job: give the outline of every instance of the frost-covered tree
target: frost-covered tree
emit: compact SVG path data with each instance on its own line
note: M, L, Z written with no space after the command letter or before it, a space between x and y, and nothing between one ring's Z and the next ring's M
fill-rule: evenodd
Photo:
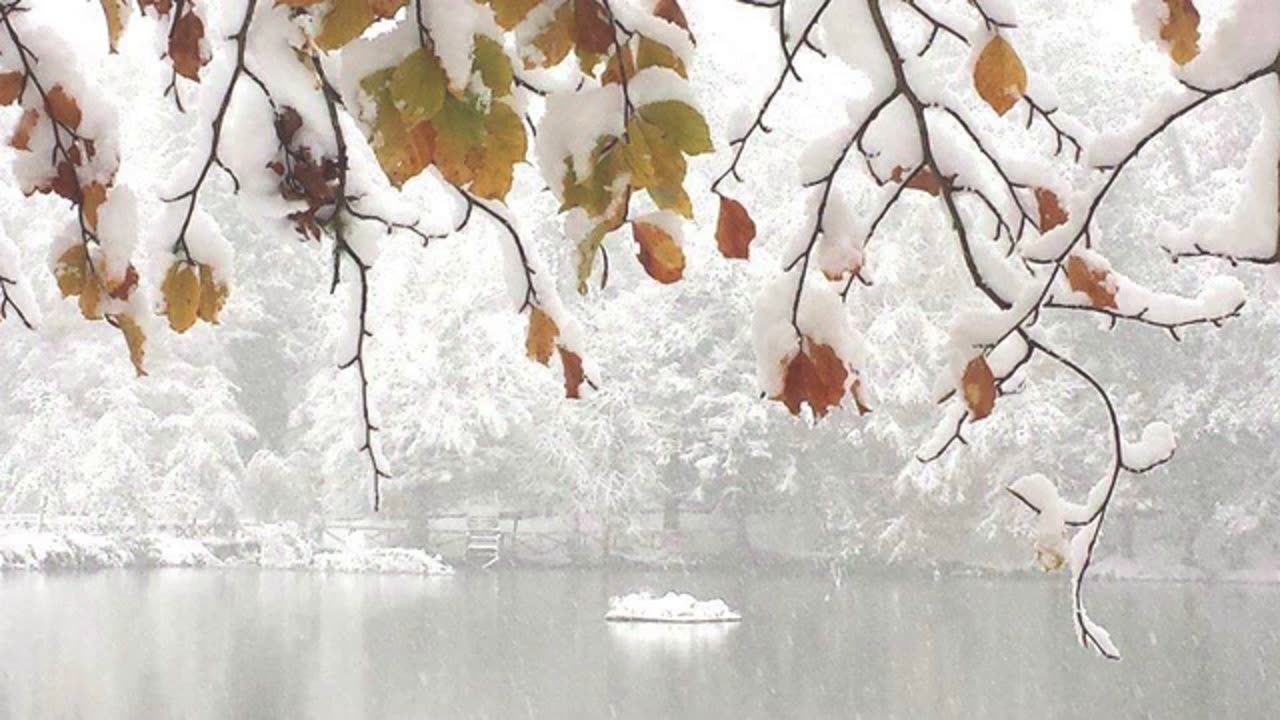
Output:
M355 438L372 473L375 509L390 471L385 449L412 452L415 434L393 442L375 398L387 395L403 418L421 397L378 389L377 349L392 354L400 338L390 326L375 345L378 263L386 234L428 244L484 224L497 239L509 304L526 317L528 356L543 364L559 363L570 398L594 392L593 419L560 418L565 404L508 413L483 406L500 422L452 422L445 418L466 410L422 408L418 428L458 439L502 436L508 416L545 424L537 433L512 434L558 448L575 443L595 449L573 456L552 453L580 502L614 509L661 487L666 494L694 492L662 472L671 457L741 474L733 458L744 429L768 426L739 396L695 404L721 421L708 424L712 439L677 437L678 417L643 411L637 398L658 398L696 374L685 367L689 356L714 355L718 347L698 347L711 323L681 330L678 302L656 323L648 302L631 323L664 327L662 339L647 344L680 360L625 395L606 384L610 366L588 350L590 312L570 314L556 266L573 266L565 275L584 294L623 274L608 253L629 235L642 271L662 285L682 280L689 257L683 232L705 192L687 182L691 158L714 151L712 129L699 106L693 23L676 0L102 0L105 43L71 42L58 21L59 3L0 0L0 105L14 106L9 144L20 189L69 201L53 234L49 259L60 292L74 298L83 317L119 328L138 374L158 330L153 310L177 333L218 322L233 290L235 242L215 201L221 183L272 233L320 245L343 327L337 332L337 367L353 380L335 393L327 376L307 390L316 418L354 418L329 432ZM1240 316L1246 294L1236 278L1212 277L1189 295L1155 289L1120 269L1121 248L1150 235L1171 259L1214 258L1253 265L1280 265L1280 7L1270 0L1235 0L1202 39L1194 0L1139 0L1133 5L1138 27L1173 68L1143 107L1070 107L1071 96L1054 90L1073 81L1036 27L1070 27L1062 8L1024 9L1024 14L1061 13L1051 22L1018 20L1008 0L738 0L775 20L770 45L781 67L757 71L770 77L766 98L723 123L730 142L710 191L719 198L715 247L728 259L780 253L782 269L750 300L755 375L764 396L818 420L844 404L865 415L878 398L915 400L867 435L887 448L902 448L933 402L943 405L936 429L916 454L923 463L943 463L899 474L903 482L930 488L955 467L947 453L983 431L972 427L1044 377L1062 377L1088 392L1098 403L1078 411L1080 395L1055 380L1027 390L1041 419L1088 420L1052 438L1081 448L1080 478L1056 477L1060 466L1031 469L1007 482L1009 492L1038 517L1035 546L1042 566L1071 568L1073 618L1080 641L1107 657L1118 657L1110 636L1084 612L1083 583L1122 476L1162 466L1174 451L1172 426L1155 421L1139 431L1124 423L1115 383L1100 374L1094 344L1065 328L1073 315L1149 327L1175 337ZM1227 212L1139 230L1143 238L1109 215L1185 120L1239 102L1257 117L1243 174L1249 189ZM188 154L164 187L143 187L121 140L122 122L89 70L108 49L146 32L162 47L163 93L195 120ZM843 106L841 121L802 148L785 143L772 147L799 169L800 183L753 178L754 149L788 118L772 116L780 97L811 72L848 81L819 86L815 107ZM0 312L34 327L41 318L26 254L0 233ZM562 214L567 263L545 260L527 230ZM917 292L894 287L893 248L906 232L926 232L930 240L898 274ZM930 348L942 367L935 380L886 358L911 358L881 343ZM173 451L212 465L235 444L217 439ZM346 443L314 443L327 451L311 460L326 475L346 476L336 453ZM938 288L906 311L879 318L869 311L896 307L895 291L919 299L919 287ZM780 461L782 473L831 472L809 457ZM757 221L770 235L791 235L780 250L756 241ZM502 367L474 380L494 396ZM1090 485L1081 503L1062 498L1081 479ZM213 495L225 484L219 473L199 477ZM1101 112L1133 121L1086 124ZM388 363L387 373L408 372L410 358ZM187 431L180 414L160 421ZM225 386L208 384L213 395L227 397Z

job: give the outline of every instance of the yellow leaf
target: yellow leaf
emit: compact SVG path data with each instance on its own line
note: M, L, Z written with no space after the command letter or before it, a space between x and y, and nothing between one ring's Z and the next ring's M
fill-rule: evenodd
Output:
M63 298L78 295L82 292L88 273L88 266L87 253L84 245L79 242L67 248L58 258L53 271Z
M113 53L117 52L119 40L123 32L129 10L129 6L121 0L100 0L106 21L110 51Z
M527 140L523 123L514 110L504 103L494 103L490 108L490 115L485 119L486 139L483 144L472 148L468 158L468 163L473 175L471 190L477 195L491 199L504 199L511 188L515 164L524 160L527 149Z
M535 306L530 313L529 325L526 346L528 357L544 365L548 365L556 344L559 333L558 326L551 317L540 308Z
M666 284L673 283L681 279L685 265L685 257L681 247L666 230L655 224L633 221L632 226L634 238L640 249L637 257L648 274L657 281Z
M646 137L639 127L637 118L632 117L628 124L628 136L623 149L631 175L631 186L637 188L648 188L657 183L656 172L651 151Z
M166 307L165 311L171 328L178 333L184 333L194 325L198 316L198 309L201 293L199 276L195 267L185 262L175 262L167 272L161 288Z
M361 35L377 18L366 0L334 0L333 9L321 20L321 28L314 40L321 49L330 50L341 48Z
M197 312L199 319L212 324L219 324L218 316L225 303L229 293L228 287L224 284L215 282L211 267L200 263L199 270L200 297Z
M145 352L144 347L146 335L131 315L117 315L112 318L124 336L128 347L131 361L135 368L138 377L142 377L147 375L143 364Z
M633 116L635 132L642 135L649 150L654 169L654 182L645 189L659 209L676 211L686 218L691 218L693 213L692 204L683 186L687 170L686 160L674 143L654 124Z
M1170 56L1179 65L1185 65L1199 54L1198 42L1200 37L1199 28L1200 15L1192 0L1164 0L1169 14L1164 20L1160 32L1160 37L1167 43Z
M1027 83L1026 71L1020 59L1011 45L997 34L987 44L981 52L974 68L974 85L981 98L1001 116L1007 113L1025 94Z

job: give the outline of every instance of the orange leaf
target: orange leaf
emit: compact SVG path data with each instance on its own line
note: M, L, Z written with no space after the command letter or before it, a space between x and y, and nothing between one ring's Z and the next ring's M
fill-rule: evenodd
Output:
M724 257L729 258L747 259L749 255L749 247L757 232L754 222L743 205L734 199L720 195L720 207L716 231L716 237L718 248Z
M607 13L597 0L573 0L575 15L574 40L579 49L599 55L607 53L613 46L615 36Z
M199 70L206 63L201 54L200 45L204 35L204 25L202 19L192 10L175 19L170 35L168 52L176 73L190 80L199 82Z
M125 338L130 354L130 358L138 377L142 377L147 375L143 365L144 355L145 334L141 328L130 315L117 315L112 317L116 325L121 331Z
M633 236L641 248L637 256L647 273L654 279L665 284L673 283L681 279L685 264L685 257L681 248L667 231L657 225L644 222L632 221Z
M531 358L544 365L548 365L556 344L559 333L558 327L554 320L540 308L535 306L530 313L529 325L526 343L527 354Z
M564 374L564 382L567 399L581 399L581 386L585 379L580 356L573 352L568 350L561 345L558 349L562 362Z
M1185 65L1199 54L1198 42L1200 37L1199 28L1200 16L1192 0L1164 0L1168 13L1162 24L1159 36L1169 45L1168 50L1171 57L1178 65Z
M814 342L806 337L803 341L800 351L791 356L787 364L782 393L774 398L781 401L793 415L799 415L802 403L808 402L817 418L825 417L831 408L839 406L845 393L848 374L846 365L829 345ZM860 411L863 406L858 402Z
M1052 190L1045 188L1035 188L1035 196L1039 210L1039 222L1041 232L1046 232L1067 222L1069 215L1061 205L1058 197Z
M34 108L29 108L24 113L17 124L13 135L10 141L10 146L16 149L23 150L30 150L30 141L31 135L39 119L40 115L38 110Z
M85 219L91 230L97 230L99 208L105 201L107 197L107 188L98 182L93 182L82 188L81 200Z
M1085 293L1088 297L1091 305L1099 309L1117 309L1114 291L1107 287L1109 274L1107 270L1094 268L1088 262L1076 255L1072 255L1067 261L1066 268L1067 277L1072 290Z
M134 266L129 264L123 277L118 283L113 284L109 281L108 291L111 297L120 300L128 300L133 291L137 286L139 281L139 277Z
M994 406L996 398L996 387L994 375L984 356L980 355L969 361L963 374L962 385L964 399L974 420L979 420L989 416Z
M79 128L82 118L82 114L75 99L65 92L61 85L55 85L47 94L46 110L56 123L74 130Z
M996 35L987 44L980 53L974 68L974 85L980 97L1002 117L1025 95L1027 84L1026 71L1019 57L1012 47L1002 36Z
M9 105L18 99L21 93L23 82L23 74L19 72L5 72L0 74L0 105Z

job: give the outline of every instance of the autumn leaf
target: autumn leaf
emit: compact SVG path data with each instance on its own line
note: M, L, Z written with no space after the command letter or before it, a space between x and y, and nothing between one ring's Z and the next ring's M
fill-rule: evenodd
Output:
M1057 195L1052 190L1045 188L1036 188L1034 192L1039 211L1039 223L1041 232L1046 232L1067 222L1070 217L1062 206Z
M548 365L553 352L556 347L556 341L559 335L559 328L553 319L539 307L534 306L530 314L526 346L528 357L544 365Z
M15 128L14 133L10 140L10 146L16 149L23 150L30 150L30 141L31 135L35 128L40 116L39 111L34 108L28 108L21 117Z
M515 164L524 160L527 150L527 140L523 123L520 118L510 106L503 103L494 103L490 108L490 113L485 120L486 140L480 145L473 147L468 157L468 163L473 175L471 190L477 195L489 199L504 199L512 186Z
M687 70L683 61L667 46L641 35L637 47L635 64L637 70L653 67L663 67L671 69L683 78L687 78Z
M88 258L85 246L81 243L77 243L67 248L58 258L54 266L54 275L63 298L79 295L82 291L88 274Z
M656 125L640 117L633 116L634 124L631 131L642 134L647 145L654 169L654 182L645 188L659 209L674 211L687 218L692 218L693 214L692 204L683 185L687 171L687 161L673 141Z
M585 379L581 358L575 353L560 346L558 350L562 362L566 397L570 399L581 399L581 386Z
M981 52L974 68L974 85L981 98L1001 116L1007 113L1025 94L1027 83L1026 71L1019 57L1012 47L1003 37L996 35L987 44Z
M334 0L333 8L324 17L321 22L321 28L315 39L316 45L325 50L334 50L344 46L361 35L377 18L366 0Z
M24 75L20 72L4 72L0 74L0 105L8 105L18 100L22 91Z
M175 72L183 77L198 82L200 69L206 62L201 53L201 42L204 37L204 23L194 11L189 11L175 19L170 33L168 51Z
M1100 309L1116 309L1115 292L1108 287L1109 272L1105 269L1094 268L1088 262L1077 255L1073 255L1067 259L1066 272L1070 287L1075 291L1084 293L1088 296L1091 306Z
M382 19L387 19L392 18L407 4L408 0L368 0L369 7L376 17Z
M680 101L668 100L643 105L636 110L642 118L660 128L667 137L671 138L685 155L696 155L711 152L714 148L706 121L696 109Z
M1160 37L1167 43L1170 56L1178 65L1185 65L1199 54L1198 42L1200 37L1199 29L1200 15L1192 0L1164 0L1168 13L1161 26Z
M905 179L907 188L923 191L935 197L939 196L944 186L944 182L940 180L929 167L921 167L916 171L908 176L905 167L896 166L890 176L891 181L901 183ZM954 175L945 181L945 185L949 187L954 179Z
M211 266L199 264L199 277L200 295L197 314L200 319L211 324L219 324L218 316L225 303L229 293L229 289L225 284L216 282Z
M116 315L112 317L115 324L122 332L129 350L130 358L138 377L142 377L147 375L143 364L145 352L144 348L145 340L145 335L142 329L131 315Z
M474 52L474 68L479 73L485 86L489 88L495 97L505 97L511 95L514 81L514 73L510 60L501 44L487 36L477 35L475 39Z
M783 390L775 399L781 401L793 415L800 415L802 403L808 403L817 418L826 417L831 408L839 406L845 393L849 370L831 346L816 342L805 336L799 350L787 360Z
M391 74L387 88L393 108L399 111L404 122L411 126L417 122L432 119L443 107L445 96L446 80L444 72L438 60L432 52L425 48L418 48L403 59Z
M185 262L176 262L168 269L161 288L166 307L165 311L171 328L178 333L184 333L194 325L198 316L198 308L201 294L199 277L194 266Z
M667 21L677 25L683 29L689 30L688 22L682 10L676 0L658 0L654 10L654 15Z
M103 294L103 289L96 274L89 272L85 276L79 297L79 308L83 317L89 320L100 320L103 316L100 306Z
M750 244L755 237L757 231L754 222L743 205L734 199L721 195L716 232L717 247L725 258L748 259Z
M538 6L542 0L489 0L489 4L492 8L497 22L505 30L511 30L524 19L533 8Z
M118 280L113 280L109 279L107 287L108 293L111 297L120 300L127 300L139 283L139 277L135 267L129 263L123 276Z
M110 52L115 53L118 49L118 43L123 31L128 16L129 6L125 0L101 0L107 28Z
M634 239L640 247L637 257L648 274L660 283L669 284L681 280L685 264L685 256L680 246L668 232L658 225L639 221L632 221L632 227Z
M984 356L979 355L971 360L967 364L962 377L962 386L964 399L974 420L980 420L990 415L996 400L996 388L995 379L991 369Z
M107 196L107 188L95 180L81 189L81 201L85 220L90 229L97 230L99 209L106 200Z
M541 58L526 58L526 67L552 67L563 61L573 47L575 26L574 19L574 4L566 1L557 10L551 21L543 27L533 41L533 45L541 55Z
M619 85L635 76L636 72L634 53L626 46L622 46L622 53L614 53L606 64L605 70L600 77L601 85L617 84Z
M64 91L61 85L56 85L47 93L46 110L56 123L74 130L78 130L82 119L82 114L75 99Z
M434 163L446 180L460 187L471 182L474 176L474 160L470 158L472 149L481 146L486 137L485 123L487 117L469 101L449 97L433 122L436 132L434 152Z
M611 22L605 9L598 0L573 0L575 21L574 26L574 40L578 49L598 56L606 54L612 49L615 38Z

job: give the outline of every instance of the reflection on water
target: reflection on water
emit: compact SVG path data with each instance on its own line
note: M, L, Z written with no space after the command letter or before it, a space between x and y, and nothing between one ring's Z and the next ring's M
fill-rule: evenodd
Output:
M1101 662L1072 644L1064 577L1033 581L846 579L839 589L823 576L753 577L726 574L626 573L528 571L466 574L452 578L349 576L243 570L124 572L56 576L0 574L0 717L11 718L646 718L1030 717L1274 717L1280 702L1273 676L1280 667L1280 590L1261 587L1098 583L1092 595L1092 610L1116 635L1127 658L1119 664ZM608 597L644 587L723 598L746 618L741 624L682 626L604 623Z

